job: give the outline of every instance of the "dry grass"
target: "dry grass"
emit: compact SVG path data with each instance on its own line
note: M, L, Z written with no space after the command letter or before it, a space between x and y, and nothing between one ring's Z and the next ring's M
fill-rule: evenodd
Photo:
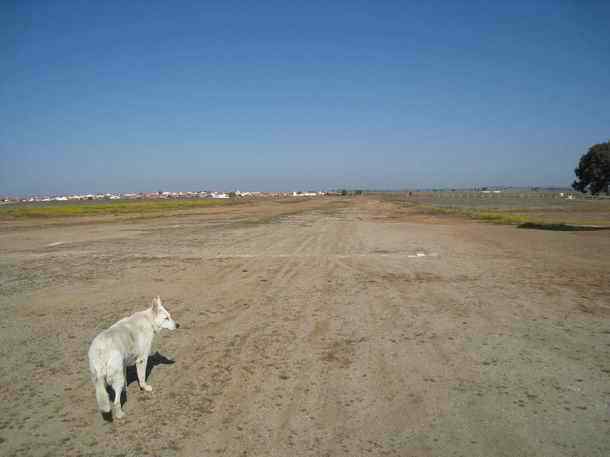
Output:
M0 218L5 219L70 217L77 216L116 215L132 215L158 213L169 211L203 208L231 205L239 202L234 200L223 200L202 199L198 200L136 200L132 201L126 200L103 203L50 204L44 205L23 205L0 208Z
M477 220L500 224L504 224L517 225L534 222L528 216L507 212L503 212L463 208L453 208L437 207L429 205L420 205L419 208L421 208L426 212L437 214L457 215L466 217Z
M376 195L379 199L415 209L423 214L432 214L453 215L492 223L522 226L526 228L545 228L551 230L575 230L589 228L610 228L610 199L585 199L569 200L557 198L554 194L525 193L521 194L510 193L488 196L472 193L461 195L454 195L450 193L435 194L421 192L409 196L404 193L382 194Z

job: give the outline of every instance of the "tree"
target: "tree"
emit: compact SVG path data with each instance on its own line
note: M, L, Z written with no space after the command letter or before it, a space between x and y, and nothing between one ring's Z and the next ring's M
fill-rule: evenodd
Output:
M610 177L610 141L593 145L589 149L580 159L578 166L574 171L576 175L577 179L571 186L576 190L582 192L590 192L594 195L603 192L609 195Z

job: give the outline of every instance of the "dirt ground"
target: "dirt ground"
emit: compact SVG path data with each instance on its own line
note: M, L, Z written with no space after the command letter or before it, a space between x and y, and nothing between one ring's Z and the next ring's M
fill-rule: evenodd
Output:
M521 229L432 215L371 198L330 198L288 203L270 201L159 218L5 222L0 223L0 404L0 455L7 456L451 456L610 456L610 231L560 232ZM146 307L158 293L182 328L160 334L154 342L149 379L153 393L141 392L132 373L123 420L106 423L96 409L94 390L88 375L87 349L94 336L120 318Z

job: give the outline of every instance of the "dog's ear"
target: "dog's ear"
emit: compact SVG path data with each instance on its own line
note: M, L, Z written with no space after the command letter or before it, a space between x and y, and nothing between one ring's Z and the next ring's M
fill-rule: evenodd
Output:
M161 301L159 296L158 296L154 298L152 302L152 307L153 313L154 315L158 315L160 310Z

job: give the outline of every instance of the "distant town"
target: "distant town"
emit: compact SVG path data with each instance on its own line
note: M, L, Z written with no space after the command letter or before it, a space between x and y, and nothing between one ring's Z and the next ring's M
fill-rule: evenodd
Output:
M41 195L33 195L17 197L13 196L0 196L0 204L23 203L50 202L85 201L102 200L157 199L220 199L256 197L311 197L327 195L335 195L339 192L325 191L304 191L282 192L245 192L237 190L232 192L214 191L180 191L176 192L166 191L149 192L111 193L79 194Z

